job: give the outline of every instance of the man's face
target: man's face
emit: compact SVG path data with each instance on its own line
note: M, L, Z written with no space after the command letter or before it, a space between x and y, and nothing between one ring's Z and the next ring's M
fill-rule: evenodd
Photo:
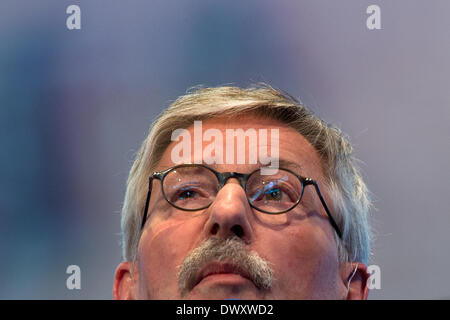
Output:
M301 202L289 212L279 215L268 215L250 207L244 190L236 179L231 178L218 193L213 203L206 209L193 212L183 211L170 205L162 194L159 180L154 179L147 220L139 242L136 264L129 264L129 276L126 281L118 281L116 273L115 298L162 299L333 299L345 297L348 273L352 270L350 265L343 265L338 262L337 246L334 237L334 231L313 186L306 187ZM225 138L227 129L268 129L279 129L279 158L285 163L291 163L288 168L299 175L317 180L326 201L331 206L331 201L326 192L323 173L318 154L308 141L295 130L274 120L247 117L237 120L228 120L220 118L203 122L203 131L214 128L220 130ZM192 252L210 239L226 240L231 238L238 239L245 254L253 252L273 270L270 288L261 288L248 276L231 272L230 259L203 261L201 265L194 265L190 272L197 275L196 281L186 288L186 292L181 292L178 272ZM208 165L219 172L233 172L250 173L261 165L247 164L214 164ZM172 150L178 142L172 142L163 155L156 171L162 171L177 165L172 160ZM246 160L250 152L259 152L246 144ZM201 276L207 268L215 272L205 277ZM189 130L193 143L194 131L192 126ZM269 151L271 149L271 139L267 139ZM203 149L210 144L203 142ZM189 161L193 162L193 152Z

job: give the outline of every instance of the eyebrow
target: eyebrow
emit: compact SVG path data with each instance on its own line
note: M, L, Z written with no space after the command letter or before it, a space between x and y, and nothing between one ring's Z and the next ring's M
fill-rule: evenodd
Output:
M280 158L278 160L278 167L281 168L291 169L291 170L300 175L301 174L298 173L303 171L303 167L299 164L295 162L286 159ZM164 171L174 166L163 165L158 171ZM202 164L214 169L217 170L217 168L218 164L214 163L210 165L207 165L203 163ZM270 167L270 165L262 165L264 166L259 166L259 168L268 167ZM273 163L275 159L272 159L271 163Z
M302 175L299 173L303 172L304 168L299 164L295 162L282 158L278 158L278 168L283 168L292 170L295 174ZM255 164L256 168L270 168L273 163L275 159L271 159L271 164L269 165L261 165ZM212 166L213 168L217 165L213 164Z
M295 162L284 159L278 159L279 167L282 168L291 169L298 174L303 171L303 167L299 164Z

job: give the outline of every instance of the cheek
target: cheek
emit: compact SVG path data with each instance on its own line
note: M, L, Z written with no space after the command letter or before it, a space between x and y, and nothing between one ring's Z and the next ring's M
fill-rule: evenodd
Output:
M156 227L149 226L142 236L139 247L138 254L139 281L140 291L144 291L146 295L152 298L172 298L178 295L177 275L178 267L186 256L192 246L193 232L186 223L180 222L161 223Z
M336 281L338 267L336 251L334 242L330 242L329 237L319 231L310 228L306 225L302 226L296 225L297 226L288 227L283 230L271 231L266 235L270 235L265 242L266 251L270 256L270 261L274 264L276 283L276 289L287 298L302 299L315 297L330 288L330 281Z

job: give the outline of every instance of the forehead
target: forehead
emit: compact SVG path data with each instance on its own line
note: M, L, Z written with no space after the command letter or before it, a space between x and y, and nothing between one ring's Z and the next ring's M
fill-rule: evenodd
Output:
M206 160L204 158L207 148L212 148L213 141L218 143L215 138L207 137L204 132L213 132L209 129L213 129L216 134L220 133L222 141L223 163L221 164L214 163L209 165L220 171L235 171L244 172L249 171L261 165L260 163L256 164L251 163L249 155L253 153L260 160L261 153L265 147L268 154L272 156L272 150L278 149L280 162L278 166L290 169L300 174L318 178L322 176L321 164L320 158L312 145L297 131L293 128L274 119L264 118L248 115L239 118L235 117L231 118L222 116L212 119L201 121L201 131L198 125L196 127L193 125L185 129L189 134L191 150L190 154L183 155L183 163L194 163L195 157L195 149L202 148L202 160ZM252 145L247 135L244 144L238 142L238 138L233 137L234 145L234 153L237 154L240 148L245 148L245 163L241 164L236 161L232 163L225 162L226 154L230 147L227 132L235 133L238 135L244 133L250 134L252 131L256 136L256 144ZM180 144L182 139L172 142L165 151L156 170L164 170L180 163L179 161L174 161L172 151L176 148L180 149ZM271 139L272 135L276 130L278 133L278 139ZM266 133L266 139L260 138Z

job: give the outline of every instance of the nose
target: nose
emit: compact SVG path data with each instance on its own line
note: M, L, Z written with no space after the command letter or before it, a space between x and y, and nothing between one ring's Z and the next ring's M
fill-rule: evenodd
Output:
M236 179L232 178L226 183L218 193L214 201L208 209L208 219L205 225L205 232L207 237L212 237L229 238L235 236L241 239L246 243L251 243L253 236L253 230L249 218L252 214L252 210L249 204L244 190Z

